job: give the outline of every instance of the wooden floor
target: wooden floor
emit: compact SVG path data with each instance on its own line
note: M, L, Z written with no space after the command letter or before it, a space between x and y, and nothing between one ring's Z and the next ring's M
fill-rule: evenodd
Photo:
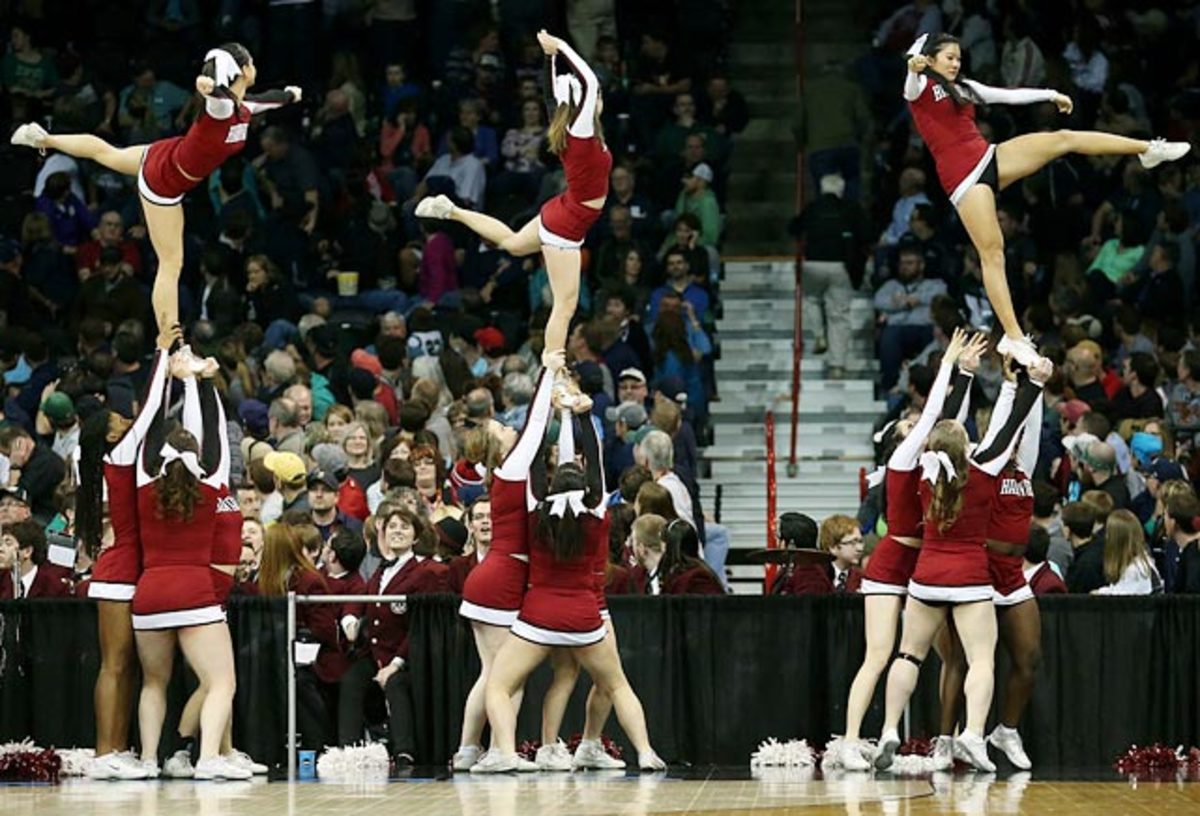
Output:
M776 816L783 814L825 814L905 816L923 814L1025 814L1194 816L1200 812L1200 783L1112 781L1108 782L1038 781L1021 774L1004 780L966 774L907 779L873 779L865 775L825 779L786 770L756 779L723 779L692 772L691 777L570 774L480 778L462 774L452 780L415 780L346 785L323 782L286 783L100 782L70 780L58 786L0 786L0 814L7 816L191 816L327 814L334 816L533 816L637 816L641 814L686 813L713 816Z

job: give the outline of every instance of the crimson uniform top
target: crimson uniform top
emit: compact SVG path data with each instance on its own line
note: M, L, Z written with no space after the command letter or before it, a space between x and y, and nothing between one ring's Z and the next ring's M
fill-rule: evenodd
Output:
M1025 576L1034 595L1053 594L1062 594L1067 592L1067 588L1064 582L1054 571L1048 562L1043 562Z
M337 682L349 667L355 656L355 644L346 639L342 623L347 617L362 618L365 611L365 604L361 602L329 604L333 610L336 634L336 648L323 648L319 651L314 670L320 680L327 683ZM357 570L335 577L326 573L324 577L325 591L334 595L367 595L367 584Z
M668 576L662 587L662 594L669 595L722 595L726 594L720 582L708 567L702 563L697 564Z
M231 458L227 423L223 404L211 379L186 378L184 382L184 423L189 427L200 428L201 459L211 471L206 478L207 482L217 490L217 503L210 560L212 566L236 567L239 563L242 546L242 517L235 493L230 488L230 468ZM213 568L211 575L218 601L223 603L233 589L234 578L231 572Z
M991 514L989 519L987 539L1024 548L1029 538L1029 526L1033 516L1034 498L1031 476L1036 467L1039 449L1042 411L1039 397L1025 424L1015 459L1004 468L996 481Z
M607 198L613 157L595 132L595 119L599 90L599 80L589 66L568 44L560 42L557 54L550 58L551 88L556 104L569 103L581 91L581 96L575 118L568 124L566 148L560 157L570 198L577 202L583 202ZM557 56L563 58L573 75L558 75L557 70ZM578 92L573 88L572 77L582 86Z
M832 563L799 565L788 575L784 585L777 594L785 595L814 594L835 594L835 578ZM863 571L856 567L851 567L847 572L846 583L841 592L848 593L858 593L863 580Z
M88 589L88 597L111 601L130 601L134 594L134 589L142 569L138 517L136 462L142 442L153 420L161 410L169 362L169 354L160 348L155 354L146 391L142 396L139 413L132 425L104 458L104 480L114 543L102 549L96 559Z
M978 181L995 149L981 135L975 121L975 101L986 103L1026 104L1053 100L1057 92L1046 89L998 89L965 78L956 83L960 91L970 101L958 105L943 87L926 76L908 72L903 92L918 131L933 156L941 185L953 203L957 204L966 191Z
M323 682L337 682L345 668L341 665L345 660L336 604L323 603L297 604L297 628L308 632L312 639L321 644L313 670ZM306 569L293 568L288 581L288 589L299 595L321 595L330 594L328 579L318 572Z
M408 631L409 627L407 603L378 602L370 601L365 607L366 621L364 632L367 648L377 668L383 668L398 658L406 661L408 657ZM404 563L390 572L386 562L380 565L367 583L367 595L411 595L425 593L436 593L444 591L435 573L422 569L416 555L403 556ZM385 574L388 582L383 583Z

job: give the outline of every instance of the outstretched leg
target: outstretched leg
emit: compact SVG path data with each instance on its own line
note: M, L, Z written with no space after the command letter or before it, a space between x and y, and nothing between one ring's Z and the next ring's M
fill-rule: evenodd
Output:
M998 145L996 152L997 171L1000 188L1004 189L1013 183L1037 172L1048 163L1069 153L1077 153L1085 155L1138 155L1146 152L1150 147L1150 142L1101 132L1060 130L1052 132L1032 133L1015 137Z
M997 319L1008 337L1020 339L1023 335L1013 304L1006 277L1003 235L999 226L993 190L986 185L977 184L968 190L958 202L957 211L964 227L979 255L985 289Z
M546 325L544 346L547 351L565 350L571 320L576 312L579 295L581 271L581 252L577 249L563 249L545 246L543 252L553 298L553 305Z
M179 322L178 298L179 283L183 260L183 246L184 214L182 205L157 205L143 199L143 209L150 239L158 261L158 266L152 291L152 307L157 325L163 330Z
M44 141L45 148L58 150L73 157L95 161L116 172L131 176L137 175L147 145L139 145L122 148L116 147L95 136L84 134L61 135L57 134L48 134Z

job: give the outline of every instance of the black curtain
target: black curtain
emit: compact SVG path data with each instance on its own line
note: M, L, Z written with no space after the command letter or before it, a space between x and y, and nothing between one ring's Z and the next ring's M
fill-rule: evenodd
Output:
M804 737L817 746L843 729L845 696L864 653L861 598L831 597L613 598L610 603L628 678L644 705L653 743L664 757L676 762L742 764L762 738ZM1041 598L1044 656L1036 691L1022 728L1031 758L1038 764L1105 767L1130 744L1160 740L1173 744L1200 744L1200 597L1098 598L1077 596ZM94 606L82 601L19 601L0 603L0 739L31 737L41 745L86 746L93 743L92 689L98 664ZM458 617L455 597L412 598L411 660L419 762L443 763L458 746L463 702L480 669L470 627ZM239 597L230 603L230 617L238 674L234 738L239 747L272 764L283 763L286 740L286 622L284 601ZM914 734L924 737L937 733L937 660L927 660L912 708ZM541 701L551 673L543 666L530 680L518 724L522 740L539 738ZM587 678L574 691L562 731L564 738L582 729ZM165 734L170 734L193 681L178 667ZM864 726L864 734L877 734L882 720L882 682ZM997 697L1002 696L1007 660L999 647ZM615 717L605 730L629 750ZM163 755L174 749L172 737L164 738Z

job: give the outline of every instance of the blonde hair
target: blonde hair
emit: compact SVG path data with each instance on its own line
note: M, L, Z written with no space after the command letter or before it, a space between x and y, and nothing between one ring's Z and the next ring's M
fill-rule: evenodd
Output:
M939 531L944 532L956 521L962 508L964 490L968 479L967 440L966 433L960 424L953 420L941 420L934 426L927 443L928 450L944 452L949 455L956 474L952 479L943 471L939 471L933 486L932 500L927 511L927 520L935 523Z
M858 521L854 518L844 515L836 514L828 517L821 523L819 535L819 545L822 550L830 552L841 543L842 539L859 529Z
M632 525L632 533L636 542L653 551L660 552L664 549L663 533L667 525L667 520L662 516L654 514L645 514L635 519Z
M1095 511L1097 523L1104 523L1111 515L1114 511L1115 507L1115 502L1111 495L1104 491L1095 489L1084 492L1081 497L1080 501L1089 506Z
M579 106L561 102L556 108L547 129L547 142L548 148L554 155L559 156L566 150L569 125L579 114ZM599 108L597 105L594 117L594 127L595 137L603 143L604 139Z
M1144 531L1136 516L1128 510L1116 510L1109 515L1106 525L1104 549L1104 570L1106 579L1110 584L1118 582L1130 564L1146 559L1147 555Z

